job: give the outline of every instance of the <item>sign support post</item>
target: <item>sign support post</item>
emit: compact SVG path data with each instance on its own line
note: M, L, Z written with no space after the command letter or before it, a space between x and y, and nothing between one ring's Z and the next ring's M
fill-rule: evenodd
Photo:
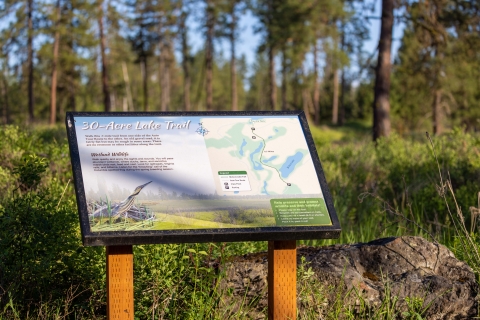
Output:
M107 318L110 320L134 320L134 305L133 282L133 249L132 245L125 245L123 246L106 246L106 253L107 279Z
M291 240L287 241L268 241L268 320L292 320L296 319L296 272L297 268L296 247L296 240Z

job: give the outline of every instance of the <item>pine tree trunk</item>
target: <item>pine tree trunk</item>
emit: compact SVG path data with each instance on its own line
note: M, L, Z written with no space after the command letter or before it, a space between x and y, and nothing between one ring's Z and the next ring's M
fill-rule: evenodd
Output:
M281 93L281 97L282 111L286 111L288 107L287 104L287 60L285 47L282 51L282 78Z
M313 103L315 112L315 116L314 119L315 125L319 125L320 123L320 107L319 103L320 91L320 86L318 77L318 50L317 43L315 43L313 47L314 78L314 82Z
M442 92L440 80L440 73L443 66L443 52L439 52L440 48L438 42L435 45L435 54L434 52L435 59L434 68L435 72L433 82L433 96L432 109L433 131L435 135L440 135L444 131L443 124L443 112L441 104L442 98Z
M4 105L3 112L4 124L8 124L10 123L9 100L8 87L7 76L4 74L2 74L2 93L4 100ZM8 61L8 57L6 57L5 61Z
M342 68L341 73L340 97L338 125L343 126L343 125L345 121L345 96L347 89L345 77L345 68Z
M70 84L69 93L69 104L72 111L75 112L77 108L76 103L75 90L73 86L71 85Z
M189 68L189 58L187 38L187 30L185 22L186 20L187 14L183 11L181 18L180 26L181 32L182 59L182 63L184 80L183 87L184 109L186 111L190 111L191 107L190 100L190 86L191 82Z
M338 124L338 117L339 97L339 82L338 69L335 68L333 72L333 95L332 116L332 122L334 125Z
M116 111L116 96L114 92L113 92L111 93L110 94L111 107L110 111Z
M341 71L340 100L339 109L338 124L339 126L343 126L345 119L345 96L346 90L345 71L345 67L342 66ZM345 51L345 26L342 20L341 29L341 51Z
M28 18L28 31L27 48L28 56L27 60L28 76L28 99L29 121L31 124L34 120L34 100L33 85L34 87L33 78L34 74L33 65L33 31L34 33L33 26L33 0L28 0L28 10L27 14Z
M161 82L160 80L161 86L161 110L164 112L169 110L170 106L170 52L169 35L166 35L162 42L162 46L160 54L160 70L161 74L160 76Z
M98 18L99 32L100 40L100 44L102 63L102 85L104 100L104 111L108 113L111 109L110 93L109 89L108 76L108 64L106 55L105 51L106 49L106 40L104 35L103 24L103 0L99 1L98 10L99 15Z
M236 78L236 74L235 41L235 37L237 18L235 12L235 1L232 5L231 12L232 21L230 33L231 53L231 60L230 64L231 72L231 96L232 106L231 111L238 111L237 84Z
M164 111L167 109L165 99L164 85L165 79L164 81L165 63L165 46L163 42L164 40L162 36L161 35L162 40L161 38L159 45L159 49L160 53L158 57L159 66L158 71L159 84L160 94L160 106L159 110Z
M123 97L122 102L123 102L122 105L123 109L122 107L123 112L128 112L128 99L125 97Z
M59 28L61 11L60 10L60 0L57 0L56 9L56 19L55 28L56 26L55 32L53 50L52 72L51 81L50 107L50 125L54 125L56 122L56 103L57 81L57 68L59 48L60 34L58 28Z
M206 25L207 29L206 36L206 46L205 59L206 73L206 111L213 111L213 50L214 22L215 24L214 18L213 5L210 0L207 0L206 16L207 18Z
M305 76L307 72L302 67L301 71L302 85L302 108L304 112L306 118L309 123L311 122L311 116L309 108L309 95L306 76ZM306 57L302 58L305 59L305 58Z
M434 97L432 106L433 108L433 131L435 135L440 135L443 131L443 123L442 125L443 115L441 105L442 94L442 90L438 88L434 90Z
M126 61L122 61L122 68L125 86L126 87L127 101L127 112L130 107L131 112L132 111L134 110L133 104L133 101L130 84L129 79L127 66L125 62Z
M303 110L308 122L312 121L311 120L311 117L308 106L308 92L307 88L302 88L302 106Z
M301 95L301 91L299 77L299 71L298 69L293 71L292 91L292 102L293 106L295 109L300 106L302 105L301 99L302 99Z
M145 56L143 57L142 58L141 65L142 69L143 85L143 107L144 111L148 111L149 106L148 99L148 81L147 57Z
M273 48L269 48L268 54L269 66L269 100L271 112L276 110L276 82L275 69L275 65L274 56L275 58L274 50Z
M390 133L390 112L389 93L390 89L391 57L392 34L394 19L393 11L394 11L394 0L382 0L382 7L381 30L378 51L378 61L376 69L376 76L374 92L373 115L373 139L375 142L378 138L388 136Z

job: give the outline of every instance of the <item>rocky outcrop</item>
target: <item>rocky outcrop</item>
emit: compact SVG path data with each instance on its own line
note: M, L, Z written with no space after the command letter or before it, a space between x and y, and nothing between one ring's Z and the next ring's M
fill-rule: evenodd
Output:
M298 280L298 308L302 314L314 308L319 318L336 311L331 308L349 309L351 313L364 314L388 307L400 318L416 312L426 319L471 319L477 316L479 287L472 269L465 263L456 259L452 252L442 245L430 242L420 237L401 237L380 239L365 244L343 245L316 248L310 247L298 247L297 252L297 263L303 263L304 272ZM226 274L220 286L225 292L223 303L225 314L244 312L249 318L263 319L267 305L267 253L260 253L235 258L223 267ZM304 290L306 285L318 286L317 290Z

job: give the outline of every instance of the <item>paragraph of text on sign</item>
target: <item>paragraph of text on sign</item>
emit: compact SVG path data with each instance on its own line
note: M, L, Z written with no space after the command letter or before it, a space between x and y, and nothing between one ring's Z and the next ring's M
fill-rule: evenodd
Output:
M107 155L110 153L101 153L105 156L94 157L92 159L94 171L169 171L174 169L174 159L165 157L161 158L153 157L149 158L147 157L142 158L134 157L129 158L123 157L112 157Z
M162 145L160 135L156 134L111 134L105 135L99 134L101 135L85 135L86 143L86 147L107 146L158 146Z

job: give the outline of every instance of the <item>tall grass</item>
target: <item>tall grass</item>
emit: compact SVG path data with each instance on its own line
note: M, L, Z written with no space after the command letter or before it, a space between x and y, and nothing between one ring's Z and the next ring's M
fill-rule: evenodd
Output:
M427 131L427 137L432 148L432 152L438 167L440 183L436 185L439 195L443 200L452 223L456 235L453 248L457 255L463 259L473 269L477 276L477 279L480 280L480 239L479 234L476 229L476 221L480 211L480 191L478 194L478 208L470 207L470 230L468 230L465 216L460 205L456 198L449 172L447 170L447 176L444 178L437 156L434 143ZM451 201L454 205L454 209L451 208Z

